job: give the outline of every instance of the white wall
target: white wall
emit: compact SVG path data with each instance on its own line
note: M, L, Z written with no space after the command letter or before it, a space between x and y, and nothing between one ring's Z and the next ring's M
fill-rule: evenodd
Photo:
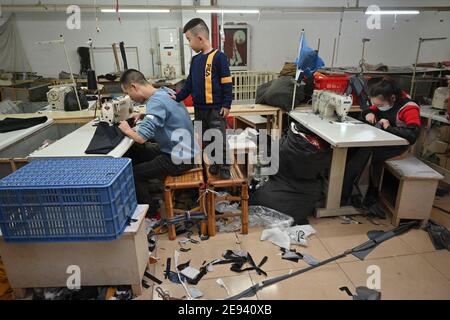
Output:
M156 49L156 36L155 29L160 26L181 28L186 19L192 16L192 12L173 12L169 14L121 14L121 25L114 14L100 14L100 34L95 33L95 21L93 13L82 13L82 30L67 30L66 25L66 15L62 13L17 13L17 26L24 43L25 50L33 70L46 76L56 76L62 70L67 70L62 48L36 45L35 41L57 39L62 32L66 40L75 71L79 72L79 62L76 50L77 46L85 46L88 39L92 37L95 46L110 46L112 42L124 41L127 46L138 46L141 69L147 75L153 75L150 51L151 46ZM425 12L417 16L399 16L394 26L394 16L382 16L382 30L368 30L366 26L366 16L362 13L345 13L337 65L357 65L361 55L361 38L365 37L373 39L366 44L366 62L373 64L381 62L390 65L409 65L414 62L417 46L418 36L429 37L448 36L446 41L425 43L421 53L421 61L450 60L450 12ZM333 39L337 37L340 13L262 13L258 20L258 15L225 15L225 22L247 22L251 27L251 70L280 70L285 61L293 61L297 55L300 31L304 27L310 47L316 48L318 38L321 39L320 54L327 65L331 65ZM273 4L273 1L247 1L225 0L218 4L256 6ZM426 5L422 1L377 1L382 5ZM277 5L317 5L317 1L285 1L277 1ZM354 6L354 1L339 1L320 1L320 5L329 6L343 5L347 2ZM138 4L160 4L166 1L120 1L121 4L133 3ZM450 5L448 0L426 1L427 5ZM34 3L34 1L13 1L14 4L25 3ZM360 1L360 5L368 5L371 1ZM112 1L98 1L99 4L112 3ZM79 3L92 3L92 1L72 1ZM199 15L208 21L210 15ZM173 0L169 4L179 4L182 2ZM160 74L159 66L156 66L155 73ZM158 57L155 53L155 65ZM209 0L202 0L203 5ZM5 4L8 0L0 0Z

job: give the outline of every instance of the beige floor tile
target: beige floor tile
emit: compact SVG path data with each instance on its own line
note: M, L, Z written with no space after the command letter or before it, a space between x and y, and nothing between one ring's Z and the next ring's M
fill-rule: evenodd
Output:
M353 293L354 289L352 282L346 276L337 264L332 264L315 269L265 288L258 293L258 299L291 300L328 300L332 299L349 300L350 298L347 294L339 290L340 287L347 286ZM261 282L267 278L256 274L255 272L251 272L250 275L254 283ZM268 273L268 278L282 275L287 274L289 270L273 271Z
M380 258L397 256L414 254L415 252L409 245L397 237L395 237L382 243L365 258L368 260ZM344 236L346 235L322 238L321 240L329 252L333 256L343 253L345 251L363 243L368 240L367 235L363 234L355 235ZM356 257L350 255L339 260L339 262L350 261L359 261Z
M435 251L437 252L425 253L421 255L435 268L439 271L449 280L450 280L450 252L446 250Z
M339 264L346 274L351 280L355 286L367 286L367 280L369 276L366 269L371 265L375 265L380 268L381 276L381 287L382 299L386 300L397 299L450 299L450 282L420 255L409 255L389 258L378 259L355 262L347 262Z
M217 284L215 279L203 279L198 283L197 288L205 294L201 299L223 299L227 297L227 294L225 289ZM239 293L244 290L253 285L250 276L247 274L243 275L228 277L224 277L222 278L225 284L230 291L230 295L234 295ZM170 296L174 297L179 298L186 296L186 292L181 284L175 284L172 283L168 284L163 284L159 286L165 291L169 292ZM155 289L153 293L153 298L156 300L161 300L161 299ZM246 298L252 300L257 300L257 297ZM158 286L153 287L156 289ZM192 287L190 284L188 287Z
M133 300L153 300L153 285L152 285L148 288L143 288L143 293L140 295L134 298ZM147 281L150 282L152 281Z
M399 236L399 238L408 244L417 253L432 252L436 251L428 234L426 231L419 229L413 229L404 234Z

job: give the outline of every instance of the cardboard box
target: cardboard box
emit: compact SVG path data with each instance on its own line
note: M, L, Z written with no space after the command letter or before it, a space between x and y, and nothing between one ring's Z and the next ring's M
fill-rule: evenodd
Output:
M439 140L446 142L450 142L450 126L444 126L444 125L439 128L440 133Z
M429 144L427 150L432 153L442 154L446 152L448 148L448 144L449 143L438 140L436 140Z

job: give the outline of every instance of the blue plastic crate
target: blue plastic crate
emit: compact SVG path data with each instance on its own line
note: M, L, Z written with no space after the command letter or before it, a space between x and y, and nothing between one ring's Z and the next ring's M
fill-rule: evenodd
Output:
M35 160L0 181L0 227L5 241L10 242L102 241L117 239L124 231L130 218L136 209L137 204L131 159L126 158L67 158L61 159Z

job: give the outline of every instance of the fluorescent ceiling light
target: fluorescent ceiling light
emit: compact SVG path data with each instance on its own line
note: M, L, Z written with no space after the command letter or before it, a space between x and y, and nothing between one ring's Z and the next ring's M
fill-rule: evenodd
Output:
M365 14L370 15L374 14L375 15L413 15L420 14L420 11L416 10L367 10L365 13Z
M258 14L261 12L258 10L248 10L230 9L197 9L196 12L199 13L226 13L245 14Z
M121 13L170 13L170 10L168 9L119 9L118 12ZM116 9L101 9L101 12L110 13L116 13Z

